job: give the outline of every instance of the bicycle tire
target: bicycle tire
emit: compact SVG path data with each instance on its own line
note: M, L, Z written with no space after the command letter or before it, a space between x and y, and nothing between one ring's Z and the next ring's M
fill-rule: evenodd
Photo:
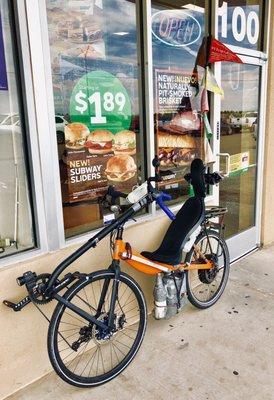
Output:
M210 307L214 305L219 299L223 293L225 289L228 280L229 274L230 264L229 253L227 245L223 238L219 234L219 233L213 230L207 230L207 235L204 231L198 236L194 244L195 245L201 244L204 239L213 238L217 241L220 246L222 250L222 254L224 258L223 263L223 267L220 267L216 275L216 277L222 268L224 270L219 286L210 299L206 300L199 299L197 294L194 293L194 289L192 286L193 275L195 277L199 285L195 287L197 289L196 292L201 293L201 297L203 297L206 290L210 292L209 287L213 284L209 279L209 283L206 282L206 275L208 270L200 270L186 271L186 286L188 299L193 306L200 309L205 309ZM193 258L195 252L194 247L187 253L185 261L190 263ZM204 289L199 287L200 285L199 281L204 285ZM210 253L205 251L207 257L210 257Z
M55 371L63 380L72 385L79 387L94 387L106 383L120 374L131 362L137 353L141 345L145 333L147 321L147 311L145 298L139 286L135 281L135 280L125 273L121 272L119 281L120 285L125 284L135 295L138 307L139 307L140 321L139 327L133 344L129 352L123 360L111 370L98 376L92 376L88 377L80 376L69 370L64 362L61 358L58 348L58 338L60 334L58 330L62 316L67 307L60 303L57 304L51 319L48 332L48 352L50 361ZM71 301L77 296L80 298L78 294L83 288L87 288L87 286L100 280L110 279L114 279L114 272L107 270L101 270L89 275L87 279L76 282L64 295L64 298ZM110 347L115 345L113 343ZM80 318L77 314L77 318ZM131 329L127 327L126 329Z

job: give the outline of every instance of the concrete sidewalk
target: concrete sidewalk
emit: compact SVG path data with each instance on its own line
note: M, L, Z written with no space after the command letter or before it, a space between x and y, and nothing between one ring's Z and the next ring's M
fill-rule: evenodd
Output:
M92 400L136 400L165 399L194 400L274 400L274 246L257 252L232 266L230 278L226 291L218 303L210 309L203 311L197 310L190 305L180 314L168 321L156 321L150 318L144 342L135 360L119 377L104 386L86 390L74 388L64 383L53 373L47 376L7 399L12 400Z

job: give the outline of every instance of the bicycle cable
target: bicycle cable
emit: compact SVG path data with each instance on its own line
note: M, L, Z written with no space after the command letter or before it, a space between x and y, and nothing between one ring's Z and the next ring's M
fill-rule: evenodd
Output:
M32 302L32 303L42 315L48 322L49 324L50 322L50 320L46 315L39 307L36 303ZM66 342L69 347L72 348L71 345L64 337L59 331L58 334L59 335L60 335L62 339Z

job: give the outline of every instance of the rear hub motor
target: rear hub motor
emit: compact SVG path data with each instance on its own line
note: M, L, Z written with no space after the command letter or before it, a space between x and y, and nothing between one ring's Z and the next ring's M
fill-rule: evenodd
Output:
M218 273L218 259L216 255L209 254L211 255L205 255L205 257L213 263L213 267L210 269L198 270L198 274L199 278L202 283L208 284L212 283L215 279Z

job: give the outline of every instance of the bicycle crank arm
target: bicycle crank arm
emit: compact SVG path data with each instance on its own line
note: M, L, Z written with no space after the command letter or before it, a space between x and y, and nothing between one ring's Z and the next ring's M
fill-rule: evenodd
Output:
M12 308L14 312L20 311L28 304L31 302L31 301L29 297L30 296L26 296L26 297L22 299L22 300L17 303L14 303L10 301L6 300L3 301L3 304L9 308Z

